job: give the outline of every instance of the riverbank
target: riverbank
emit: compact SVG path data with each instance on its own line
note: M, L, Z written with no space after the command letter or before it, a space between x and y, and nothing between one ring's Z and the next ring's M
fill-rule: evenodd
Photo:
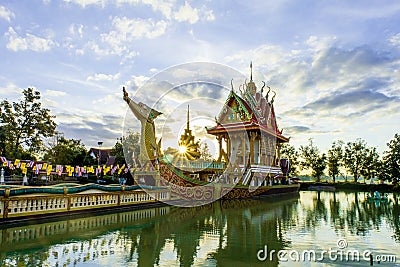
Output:
M328 188L332 188L333 187L337 190L349 190L363 192L379 191L380 192L400 192L400 188L398 185L397 187L391 184L368 184L362 183L342 182L338 183L326 182L300 182L300 190L309 190L311 186L312 187L317 187L323 191L324 187Z

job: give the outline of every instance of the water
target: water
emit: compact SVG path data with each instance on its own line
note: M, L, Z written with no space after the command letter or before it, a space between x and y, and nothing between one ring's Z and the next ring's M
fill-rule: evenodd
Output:
M7 266L162 266L351 266L370 266L369 257L363 258L365 251L371 251L375 266L400 266L400 219L399 196L389 194L391 203L367 202L365 193L343 192L317 192L305 191L291 197L234 201L221 201L203 207L189 208L164 207L137 211L125 212L66 220L32 225L0 229L0 266ZM359 251L359 262L355 254L345 257L345 253ZM280 249L282 254L278 260L277 253ZM382 260L379 264L376 259L380 256Z

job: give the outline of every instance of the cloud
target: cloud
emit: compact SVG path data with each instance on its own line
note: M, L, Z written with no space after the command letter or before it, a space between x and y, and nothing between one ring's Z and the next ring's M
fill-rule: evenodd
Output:
M53 90L46 90L44 94L46 96L59 97L67 95L67 93L63 91Z
M146 5L150 5L152 9L156 11L160 11L166 18L170 19L171 17L173 5L174 1L153 0L152 0L142 0L142 3ZM117 1L124 2L138 2L140 1L132 0L119 0Z
M104 146L109 147L113 146L116 142L116 138L122 136L122 124L123 118L118 116L97 114L91 113L89 117L87 114L79 114L68 112L63 112L56 114L59 131L64 133L67 138L72 138L84 140L86 145L92 146L96 146L98 141L103 141L105 142Z
M0 18L2 18L8 21L9 22L11 22L11 19L14 18L15 18L15 14L11 11L5 7L4 6L0 6Z
M94 5L99 5L103 7L105 7L105 6L107 2L106 0L64 0L64 2L71 3L79 5L84 8L87 6Z
M97 41L91 41L87 43L86 48L101 56L114 55L123 55L125 60L131 59L139 54L133 50L133 46L137 40L144 39L151 39L156 38L164 34L167 28L167 22L162 20L156 21L152 19L142 19L140 18L130 19L126 17L113 17L111 20L112 30L108 32L100 34L100 38L101 42Z
M7 83L6 85L2 86L0 86L0 93L2 96L2 100L6 99L7 97L14 98L18 98L20 95L21 97L22 89L20 88L16 85L12 83Z
M393 45L399 47L400 47L400 33L398 33L394 35L389 38L389 42Z
M299 144L310 137L316 138L322 144L327 144L335 138L346 139L360 137L376 143L381 142L378 137L383 131L386 135L394 133L393 122L400 106L400 79L398 74L400 63L397 52L391 45L382 47L365 45L355 47L342 44L333 36L309 36L302 41L298 39L297 50L289 50L282 46L267 43L256 47L250 50L243 50L224 59L248 73L250 60L253 61L253 77L257 83L261 80L265 80L277 94L274 104L279 126L284 128L284 135L293 137L290 141ZM400 44L400 38L398 34L389 38L392 45Z
M372 89L361 89L357 90L348 92L337 92L325 97L319 99L304 106L305 109L310 109L317 113L332 114L336 114L342 116L363 116L378 109L382 108L386 108L389 103L394 102L400 102L400 99L397 97L389 97L382 93L375 91Z
M185 21L191 23L189 24L193 24L196 23L199 19L199 12L197 8L192 8L188 2L185 2L185 5L180 7L180 9L176 12L174 13L174 17L177 21L181 22Z
M310 127L305 126L301 126L295 125L293 126L292 126L285 128L285 132L286 132L291 135L294 135L300 133L306 133L311 131Z
M69 33L74 36L78 36L79 38L83 38L83 33L84 25L80 24L71 24L69 27Z
M56 43L50 39L48 39L36 36L28 33L25 37L20 37L12 27L9 27L8 32L4 34L8 38L8 42L6 47L11 50L16 52L18 51L22 51L31 50L37 52L44 52L50 50L54 45L55 47Z
M162 20L158 21L154 21L153 19L142 19L140 18L130 19L126 17L113 17L112 24L114 27L116 29L108 34L102 36L104 40L109 38L109 37L113 38L117 37L123 39L127 41L131 41L136 39L147 38L152 39L164 34L167 26L166 22Z
M110 81L115 80L120 78L120 73L117 73L113 75L111 74L107 74L97 73L93 75L87 77L87 81L92 81L90 80L97 81Z
M164 16L169 19L171 17L173 5L175 1L165 0L64 0L64 2L76 4L84 8L88 6L99 6L104 8L108 5L115 5L120 6L125 4L127 5L136 6L140 4L149 6L155 11L159 11Z
M191 24L197 23L200 19L208 21L212 21L215 20L215 16L213 10L207 9L205 5L200 8L193 7L185 0L185 4L180 6L176 4L176 0L64 0L64 2L76 4L84 8L91 6L98 6L104 8L108 5L115 5L119 7L123 5L137 6L139 5L150 6L153 11L159 12L168 20L175 20L179 22L188 22Z

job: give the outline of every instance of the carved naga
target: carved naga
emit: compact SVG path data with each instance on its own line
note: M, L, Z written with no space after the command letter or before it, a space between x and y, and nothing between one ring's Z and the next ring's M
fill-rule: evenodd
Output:
M268 103L269 99L268 101L269 94L271 90L270 86L267 86L268 90L268 91L265 98L267 101Z
M161 115L162 113L153 109L149 107L145 104L141 102L137 103L130 98L124 87L123 88L123 99L127 102L129 107L137 119L141 122L141 126L140 149L139 160L141 164L145 164L146 162L156 160L161 154L161 138L157 144L156 138L155 131L154 119Z

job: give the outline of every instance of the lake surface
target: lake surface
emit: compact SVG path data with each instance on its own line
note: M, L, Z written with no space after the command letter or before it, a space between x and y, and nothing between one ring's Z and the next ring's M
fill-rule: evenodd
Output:
M65 220L32 225L0 229L0 266L166 266L356 266L369 266L371 257L375 266L400 266L400 220L399 195L389 194L390 203L370 202L366 201L366 193L342 192L321 192L304 191L289 197L280 197L234 201L221 201L201 207L191 208L164 207Z

